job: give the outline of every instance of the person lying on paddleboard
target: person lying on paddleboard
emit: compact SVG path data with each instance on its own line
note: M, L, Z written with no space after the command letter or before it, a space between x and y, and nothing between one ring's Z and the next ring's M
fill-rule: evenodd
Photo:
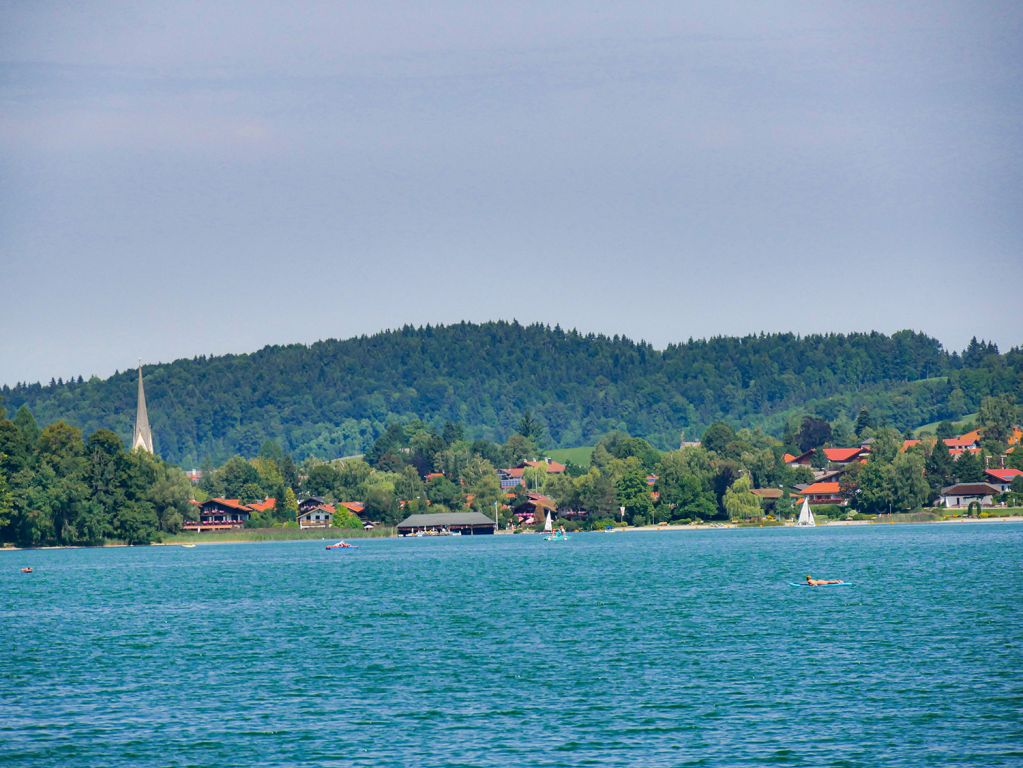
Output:
M808 573L806 576L807 585L812 586L819 586L833 584L841 584L844 582L840 580L821 580L813 579Z

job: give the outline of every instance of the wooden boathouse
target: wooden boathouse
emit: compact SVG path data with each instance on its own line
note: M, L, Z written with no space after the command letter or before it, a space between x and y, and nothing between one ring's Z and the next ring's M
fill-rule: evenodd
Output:
M460 533L464 535L490 535L495 533L495 521L480 512L450 512L434 514L413 514L398 523L397 530L399 536L405 536L414 535L421 532L427 534Z

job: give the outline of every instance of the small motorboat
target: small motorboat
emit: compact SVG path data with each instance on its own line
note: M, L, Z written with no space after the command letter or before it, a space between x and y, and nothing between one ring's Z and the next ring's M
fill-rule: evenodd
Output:
M30 567L24 567L20 569L20 572L24 574L28 574L33 572L33 569Z
M342 540L333 544L325 546L325 549L329 550L342 549L355 548L354 546Z

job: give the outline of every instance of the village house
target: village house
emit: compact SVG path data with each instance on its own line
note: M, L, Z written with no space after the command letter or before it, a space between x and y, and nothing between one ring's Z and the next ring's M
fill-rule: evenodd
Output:
M263 512L273 508L276 503L275 499L269 498L261 502L250 504L244 504L238 499L227 499L218 497L199 504L199 520L185 522L182 527L186 530L226 530L243 527L251 517L254 512Z
M870 450L868 445L858 447L848 448L823 448L823 453L830 468L842 468L859 461L865 461ZM817 452L817 448L803 452L797 456L785 452L783 462L790 467L810 467Z
M335 515L342 509L346 510L361 519L365 511L365 504L361 502L349 501L332 504L320 497L309 497L299 502L298 521L300 528L326 528L331 526Z
M307 505L305 511L300 507L297 517L297 521L301 529L312 528L327 528L331 526L333 522L333 518L336 511L334 506L327 503L322 503L315 506L311 506Z
M784 494L783 490L780 488L774 488L769 487L765 488L757 488L750 490L754 495L758 496L763 500L777 500L782 498Z
M774 488L769 487L765 488L760 488L752 489L752 493L760 498L762 506L765 512L769 513L774 511L779 500L783 498L784 493L781 488Z
M361 519L365 512L365 505L363 502L351 501L346 501L344 502L340 502L337 506L342 507Z
M520 525L529 525L544 519L548 511L553 515L557 512L556 502L551 498L540 493L530 492L525 500L513 507L512 511Z
M1007 492L1016 477L1023 477L1023 471L1016 469L992 469L986 470L986 482L991 485L999 489L1001 493Z
M523 478L524 468L523 467L512 468L498 469L497 472L501 488L506 489L515 488L523 484Z
M939 504L948 508L967 507L972 503L978 503L983 507L989 507L994 505L993 498L1002 492L998 488L988 483L960 483L942 489Z
M547 458L539 461L525 461L515 467L498 469L497 472L501 487L505 490L521 486L524 482L524 474L527 468L544 468L548 474L563 474L568 466Z
M983 435L982 429L974 429L957 437L944 439L943 443L948 448L950 455L956 458L966 452L977 454L981 449L980 443ZM1010 454L1023 440L1023 428L1016 426L1011 431L1007 440L1007 450Z
M976 431L959 437L943 439L944 444L948 449L951 456L957 457L965 452L976 454L980 449L976 436Z
M805 467L810 467L815 451L816 450L810 450L797 455L785 453L782 459L787 466L794 468L802 466Z
M810 504L831 504L844 506L848 504L849 500L847 495L843 492L838 482L816 482L799 490L800 495L808 500Z

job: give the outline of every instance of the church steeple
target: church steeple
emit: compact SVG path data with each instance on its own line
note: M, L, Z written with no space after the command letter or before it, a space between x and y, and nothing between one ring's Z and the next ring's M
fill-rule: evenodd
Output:
M138 386L137 409L134 433L132 443L132 450L139 448L151 454L154 454L151 431L149 424L142 377L141 360L138 369Z

